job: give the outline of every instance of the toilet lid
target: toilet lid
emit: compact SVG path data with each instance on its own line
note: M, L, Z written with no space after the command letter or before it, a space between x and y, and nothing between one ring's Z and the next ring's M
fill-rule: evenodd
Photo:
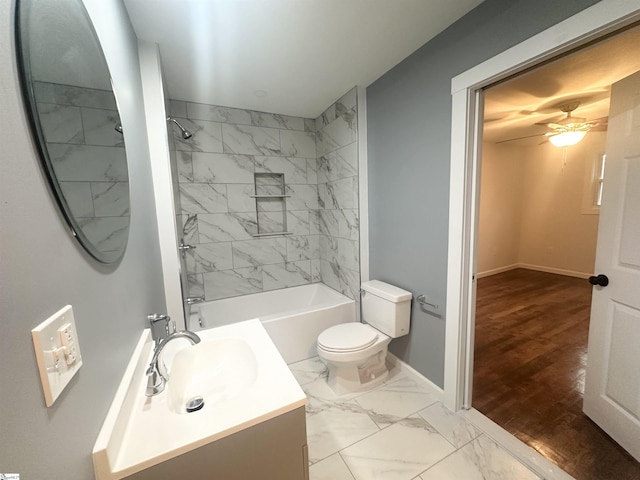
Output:
M340 324L329 328L320 334L318 338L318 345L322 348L328 351L339 352L345 352L365 349L375 343L378 338L378 332L367 325L357 322L348 322L350 323Z

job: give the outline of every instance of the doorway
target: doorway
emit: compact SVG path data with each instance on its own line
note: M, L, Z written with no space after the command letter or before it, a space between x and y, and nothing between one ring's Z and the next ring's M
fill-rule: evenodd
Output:
M610 85L640 69L640 27L633 28L487 89L484 93L484 126L479 197L474 365L472 406L577 479L640 478L640 464L617 445L582 412L592 287L586 280L594 270L605 145ZM560 148L550 143L567 122L585 124L589 131L578 144Z
M537 64L567 50L599 37L615 28L619 28L639 17L637 9L625 9L613 2L605 1L570 19L561 26L553 27L537 37L456 77L453 81L452 167L451 174L449 264L447 311L447 349L445 365L445 401L450 408L457 409L471 406L471 376L473 361L472 349L474 344L473 333L467 326L473 325L475 309L474 296L475 292L476 224L476 206L480 149L477 145L478 131L468 127L478 123L478 118L482 111L482 99L478 89ZM519 458L528 455L516 453Z

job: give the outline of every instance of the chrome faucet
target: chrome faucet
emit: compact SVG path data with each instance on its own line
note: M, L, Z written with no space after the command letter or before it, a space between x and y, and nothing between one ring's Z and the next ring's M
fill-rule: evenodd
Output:
M145 395L149 397L159 394L164 390L167 379L159 369L158 364L159 357L165 346L171 341L177 339L184 338L190 341L193 346L201 341L198 335L190 331L186 330L184 331L174 332L163 338L156 341L153 357L146 372L148 379Z

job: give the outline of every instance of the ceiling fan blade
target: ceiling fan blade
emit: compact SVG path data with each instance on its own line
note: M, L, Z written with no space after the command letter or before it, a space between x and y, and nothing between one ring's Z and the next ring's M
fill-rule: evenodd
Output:
M519 140L547 135L543 133L542 134L528 135L529 136L518 137L510 139L500 141L496 142L496 144L505 143Z
M607 124L596 124L589 130L592 132L600 132L607 131L608 127Z

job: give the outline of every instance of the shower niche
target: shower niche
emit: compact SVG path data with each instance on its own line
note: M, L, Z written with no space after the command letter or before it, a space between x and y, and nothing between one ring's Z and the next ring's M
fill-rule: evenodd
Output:
M291 196L286 193L286 187L284 173L254 173L254 188L255 194L250 196L255 199L257 222L257 233L252 236L257 237L268 237L293 234L287 228L287 218L286 199Z

